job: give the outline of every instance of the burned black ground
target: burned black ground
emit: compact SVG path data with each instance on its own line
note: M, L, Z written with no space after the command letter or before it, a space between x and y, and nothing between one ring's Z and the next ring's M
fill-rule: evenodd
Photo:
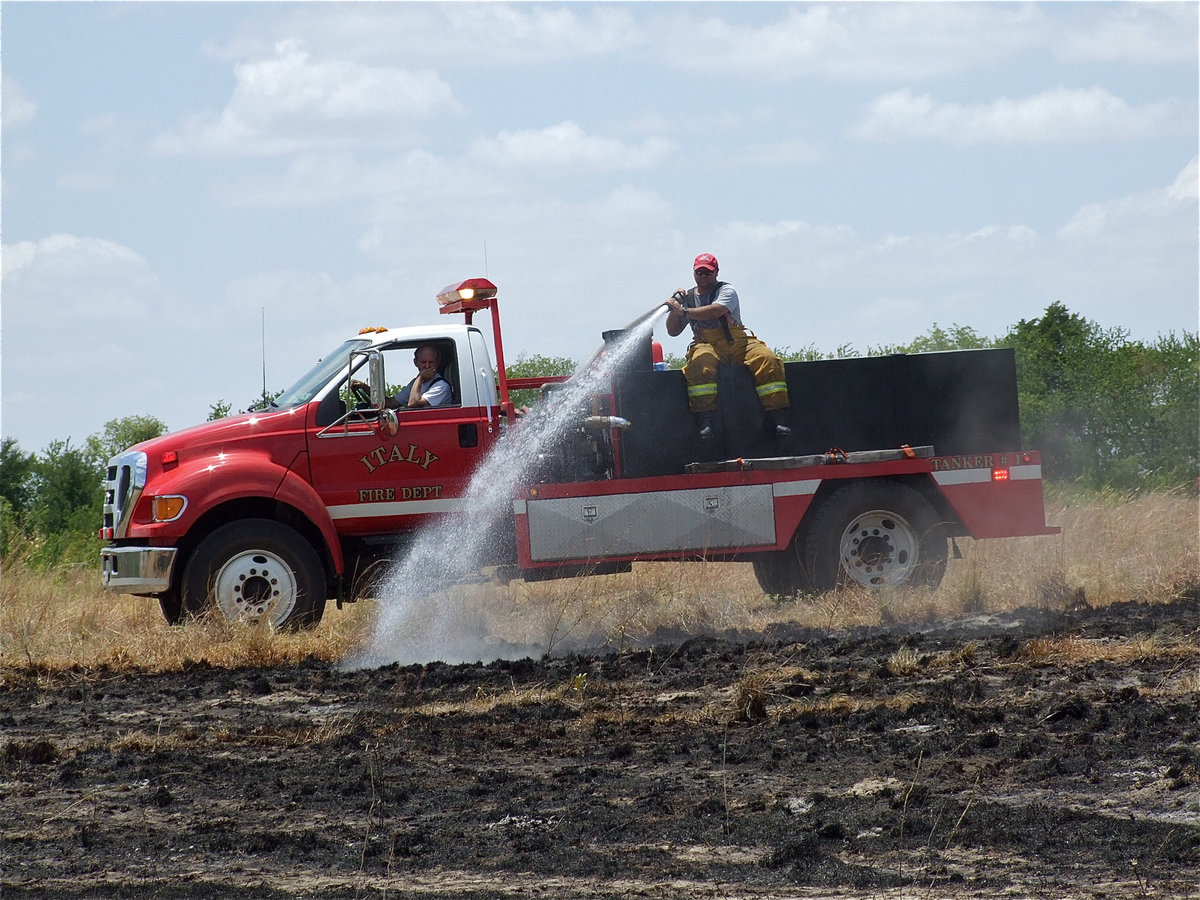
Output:
M3 888L5 897L984 897L1200 897L1200 603L1193 597L1166 604L1121 604L1066 613L1032 609L937 624L838 631L779 628L768 634L658 635L644 646L571 656L476 665L430 665L349 672L315 661L289 668L222 670L200 664L169 674L98 670L46 674L6 668L0 704L3 739Z

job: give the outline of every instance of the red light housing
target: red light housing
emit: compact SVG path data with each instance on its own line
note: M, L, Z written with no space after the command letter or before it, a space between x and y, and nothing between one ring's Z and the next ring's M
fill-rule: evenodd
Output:
M992 469L992 481L999 482L1008 481L1010 476L1010 471L1008 467L997 467Z
M160 459L161 463L164 467L174 465L178 463L178 452L175 450L166 450L162 452Z
M486 278L472 278L459 283L446 286L437 294L437 301L440 306L444 306L460 302L478 301L494 298L498 292L496 286Z

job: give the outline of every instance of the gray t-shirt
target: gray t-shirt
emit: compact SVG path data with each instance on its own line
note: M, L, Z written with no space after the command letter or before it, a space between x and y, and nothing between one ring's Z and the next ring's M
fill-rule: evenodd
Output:
M740 315L740 303L736 291L727 283L717 282L708 294L698 295L698 288L690 289L683 305L687 308L696 308L714 303L728 308L727 321L733 324L743 325ZM721 319L701 321L689 319L695 337L700 338L702 333L714 328L723 328Z
M426 385L422 393L422 398L426 400L431 407L440 406L449 399L451 392L450 385L439 374L430 384ZM395 396L401 406L407 406L412 388L416 381L415 378Z

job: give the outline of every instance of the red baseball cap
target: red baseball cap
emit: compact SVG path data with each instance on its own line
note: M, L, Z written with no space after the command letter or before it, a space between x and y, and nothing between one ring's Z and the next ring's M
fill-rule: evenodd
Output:
M693 271L700 269L709 269L715 272L719 270L718 262L715 256L709 253L702 253L695 258L693 265Z

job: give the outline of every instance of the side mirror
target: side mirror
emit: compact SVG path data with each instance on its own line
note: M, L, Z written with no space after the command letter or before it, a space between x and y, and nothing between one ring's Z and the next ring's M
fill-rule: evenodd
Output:
M396 411L385 408L381 410L377 420L377 430L381 436L390 437L394 437L398 431L399 425L399 421Z
M368 372L371 406L376 409L384 409L386 405L386 384L383 354L376 350L368 352Z

